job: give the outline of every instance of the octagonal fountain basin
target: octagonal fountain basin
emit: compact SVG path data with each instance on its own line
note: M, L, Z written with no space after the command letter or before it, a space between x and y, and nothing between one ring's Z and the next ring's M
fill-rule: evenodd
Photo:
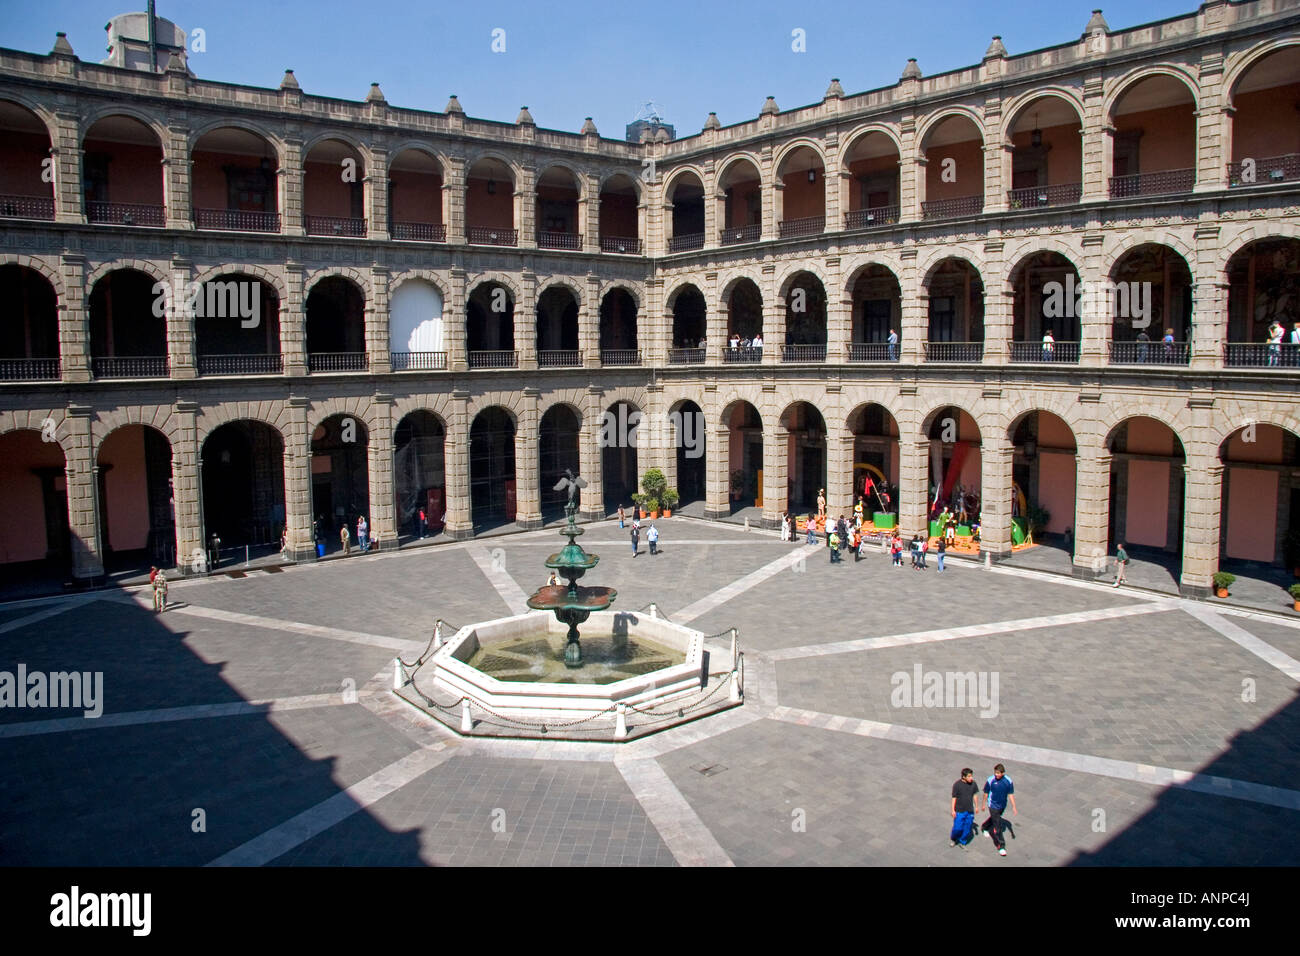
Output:
M621 704L648 713L665 704L698 695L708 686L708 658L702 633L640 612L593 612L581 631L583 666L567 668L563 658L568 628L548 612L532 612L466 626L457 631L414 677L420 691L447 707L466 698L471 704L472 722L488 717L505 720L523 735L554 733L555 727L588 718L596 725L613 726Z

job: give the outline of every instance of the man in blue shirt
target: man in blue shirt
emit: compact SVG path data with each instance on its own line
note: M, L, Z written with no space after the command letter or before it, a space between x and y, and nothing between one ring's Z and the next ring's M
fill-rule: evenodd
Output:
M988 778L982 790L987 799L990 818L981 826L981 831L990 834L1000 855L1006 856L1006 845L1001 833L1003 825L1002 816L1009 801L1013 814L1018 816L1018 811L1014 797L1014 786L1010 778L1005 775L1004 765L1000 763L995 765L993 775Z

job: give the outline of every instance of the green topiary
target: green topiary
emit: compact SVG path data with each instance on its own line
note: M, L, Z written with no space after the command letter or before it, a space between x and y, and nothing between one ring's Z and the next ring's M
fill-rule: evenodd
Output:
M1227 590L1236 581L1236 576L1232 574L1220 571L1222 572L1216 572L1213 576L1213 582L1216 589Z

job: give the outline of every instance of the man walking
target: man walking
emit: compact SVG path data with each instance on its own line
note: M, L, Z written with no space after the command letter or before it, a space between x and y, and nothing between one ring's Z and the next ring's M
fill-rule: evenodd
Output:
M980 790L974 780L972 768L962 768L959 780L953 784L951 794L952 798L950 810L953 822L950 834L950 846L964 848L974 839L975 832L974 826L975 804Z
M345 555L350 554L350 544L351 540L350 535L346 521L342 525L340 531L340 540Z
M1124 543L1122 542L1117 545L1116 557L1117 571L1116 579L1112 586L1116 588L1125 581L1126 566L1129 561L1129 557L1125 549Z
M981 832L989 833L1001 856L1007 856L1005 844L1001 831L1003 826L1002 816L1009 801L1014 816L1019 814L1014 797L1014 786L1010 778L1005 775L1005 766L1000 763L995 765L993 775L987 779L982 792L986 795L990 818L981 826Z
M839 563L840 536L837 531L833 527L828 536L830 555L830 564Z
M638 522L634 519L630 533L631 543L634 559L637 555L639 546L639 535L640 531Z
M647 533L647 539L649 546L649 551L651 555L657 555L657 544L659 537L659 533L655 524L651 523Z

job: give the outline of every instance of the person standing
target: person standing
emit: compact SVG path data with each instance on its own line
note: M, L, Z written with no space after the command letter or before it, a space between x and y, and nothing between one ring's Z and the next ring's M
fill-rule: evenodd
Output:
M898 352L899 336L895 329L891 328L887 338L888 360L895 361L898 357Z
M1126 566L1130 559L1127 553L1123 542L1120 542L1117 547L1116 556L1117 571L1115 583L1112 586L1117 588L1125 579Z
M427 515L424 509L422 507L418 513L418 521L419 537L422 539L426 537L427 531Z
M219 565L221 540L215 532L210 537L209 541L208 556L208 563L209 571L215 570Z
M634 558L638 555L640 525L634 520L630 533L631 544Z
M780 534L782 543L790 540L789 512L784 512L781 517L781 527Z
M1054 351L1055 341L1051 329L1047 330L1042 339L1042 361L1046 362L1054 360Z
M806 523L806 545L813 545L817 544L816 535L816 523L813 517L809 516Z
M1284 330L1281 324L1274 319L1268 328L1267 337L1268 346L1267 355L1267 366L1276 368L1280 363L1281 346Z
M626 516L624 506L620 503L618 507L617 514L620 529L624 529Z
M155 611L160 613L166 610L168 590L168 583L164 572L160 569L155 569L157 574L151 574L151 583L153 591L154 603Z
M350 554L350 546L351 540L350 535L346 521L342 525L340 531L340 540L345 555Z
M1292 366L1300 366L1300 321L1296 321L1293 328L1289 334L1290 351L1290 357L1289 364Z
M975 805L979 792L979 787L974 781L972 768L963 768L960 773L959 780L953 784L951 794L952 798L950 810L953 821L950 833L950 846L964 848L973 840L975 833L974 825Z
M657 554L657 545L659 538L659 533L656 525L652 522L647 532L647 539L649 547L649 552L652 556Z
M941 536L938 540L937 545L937 573L943 573L944 569L944 563L947 549L946 538Z
M369 533L368 524L364 515L359 515L357 522L357 540L361 552L366 553L369 549Z
M929 549L929 539L928 534L923 534L921 539L920 556L920 566L922 570L928 569L927 561L927 557Z
M824 488L818 491L817 499L818 517L826 517L827 511L827 502Z
M1165 363L1172 363L1174 359L1174 343L1173 328L1166 328L1165 333L1162 340Z
M864 518L864 504L863 497L859 496L854 507L854 516L855 526L859 528L862 526Z
M1007 856L1005 844L1001 831L1004 825L1002 817L1009 802L1014 816L1019 814L1014 797L1014 786L1010 778L1005 773L1005 766L1000 763L995 765L993 775L988 778L983 788L983 792L986 797L990 818L981 826L981 832L989 833L1001 856Z
M841 540L837 531L832 528L828 536L830 555L830 564L840 563L839 552Z

